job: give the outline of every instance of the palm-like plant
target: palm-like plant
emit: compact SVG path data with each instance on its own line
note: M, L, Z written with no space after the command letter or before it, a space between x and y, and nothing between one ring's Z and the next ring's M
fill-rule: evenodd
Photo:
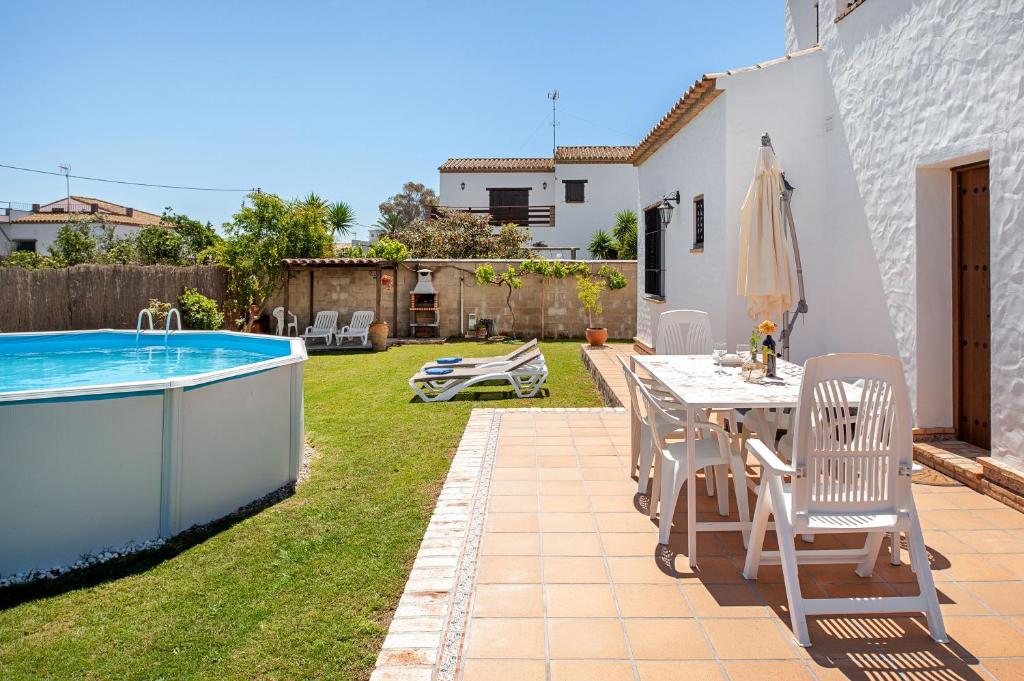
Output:
M401 215L397 213L389 213L383 214L374 222L376 227L383 230L387 234L391 234L395 231L400 229L407 224Z
M603 229L598 229L594 234L588 246L588 249L594 258L602 260L615 259L616 251L616 243L609 233Z
M637 259L637 236L638 222L636 213L629 209L625 209L616 215L616 222L612 230L617 246L617 256L622 259Z
M344 236L352 233L356 222L356 216L354 211L350 205L343 201L339 201L329 205L328 216L328 220L335 236Z

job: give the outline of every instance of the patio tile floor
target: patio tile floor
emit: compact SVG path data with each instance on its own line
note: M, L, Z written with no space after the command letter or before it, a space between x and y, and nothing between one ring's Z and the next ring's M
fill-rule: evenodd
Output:
M651 679L1024 679L1024 516L951 480L944 485L913 485L951 643L933 643L921 616L821 617L808 619L814 646L806 650L794 644L788 622L788 609L779 567L763 567L758 582L742 578L743 549L737 533L700 534L697 569L689 568L685 550L686 513L676 513L669 547L658 547L656 521L652 521L629 473L628 414L623 410L528 410L475 411L471 436L483 449L482 431L489 426L486 450L472 454L483 470L477 488L478 542L461 537L464 547L436 654L420 650L408 668L395 663L378 667L373 681L430 678L462 680ZM858 578L850 566L815 566L801 568L802 589L809 596L915 595L917 585L908 565L889 566L885 548L871 578ZM696 487L699 518L718 518L716 500L706 497L702 481ZM816 547L857 544L859 537L820 537Z

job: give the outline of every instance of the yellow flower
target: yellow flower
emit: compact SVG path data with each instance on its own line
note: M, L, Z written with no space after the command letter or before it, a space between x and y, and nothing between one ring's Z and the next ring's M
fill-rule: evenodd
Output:
M772 334L776 332L777 328L776 324L770 320L766 319L759 324L757 328L760 332L766 335Z

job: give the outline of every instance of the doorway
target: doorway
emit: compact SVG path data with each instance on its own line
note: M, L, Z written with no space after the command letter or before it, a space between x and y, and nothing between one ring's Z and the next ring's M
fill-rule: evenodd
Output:
M989 175L988 161L953 169L953 305L954 415L958 439L989 450L991 441L991 417L990 373L991 367L990 272Z
M521 226L529 226L529 188L501 188L499 189L489 189L489 208L493 223L498 224L514 223Z

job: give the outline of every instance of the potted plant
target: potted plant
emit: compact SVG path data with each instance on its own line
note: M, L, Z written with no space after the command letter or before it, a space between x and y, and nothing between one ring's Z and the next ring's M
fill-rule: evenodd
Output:
M376 319L370 324L368 333L371 346L373 351L382 351L386 349L389 327L386 321Z
M608 331L606 327L595 327L593 319L595 312L598 316L604 311L601 302L601 296L607 285L605 281L582 276L577 278L577 295L588 315L588 326L586 330L586 338L589 344L594 347L601 347L608 338Z

